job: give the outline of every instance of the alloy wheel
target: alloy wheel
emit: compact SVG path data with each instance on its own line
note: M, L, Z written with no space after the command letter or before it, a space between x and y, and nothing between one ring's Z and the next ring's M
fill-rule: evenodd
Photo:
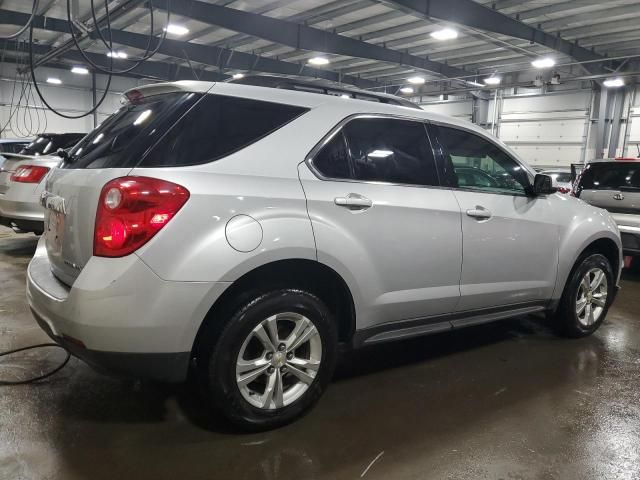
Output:
M283 312L269 317L260 322L250 333L241 346L236 363L236 382L243 398L255 407L267 410L277 409L290 405L301 397L313 382L320 367L322 356L322 343L320 335L312 321L304 315L293 312Z
M575 311L579 322L584 326L590 326L597 322L605 309L608 292L608 282L605 272L599 268L592 268L583 277L579 286L576 300Z

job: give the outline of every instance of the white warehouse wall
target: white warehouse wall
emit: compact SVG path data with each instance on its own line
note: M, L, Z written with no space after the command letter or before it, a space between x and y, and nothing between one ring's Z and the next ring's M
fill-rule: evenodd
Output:
M91 75L78 75L65 70L57 69L41 68L36 71L39 86L45 98L50 105L65 114L74 115L88 111L92 106ZM29 126L29 118L24 116L24 109L14 116L14 121L1 134L2 138L21 137L30 130L35 134L38 126L37 116L34 108L38 110L40 130L45 130L52 133L75 132L89 132L93 127L93 114L79 119L67 119L59 116L43 107L33 88L33 97L28 99L28 104L31 108L31 126ZM0 64L0 129L8 123L11 101L17 102L20 95L19 83L14 90L15 64ZM113 76L110 89L105 100L98 110L98 124L119 107L121 93L126 90L147 82L130 78ZM107 77L103 75L96 75L97 99L99 100L104 91ZM59 78L63 83L59 85L48 84L45 79L50 76ZM25 105L24 98L21 105ZM16 120L19 124L16 128Z
M626 149L622 154L626 156L633 157L640 156L639 147L640 149L640 86L637 86L633 96L633 101L629 113L628 126L622 132L623 137L626 136Z

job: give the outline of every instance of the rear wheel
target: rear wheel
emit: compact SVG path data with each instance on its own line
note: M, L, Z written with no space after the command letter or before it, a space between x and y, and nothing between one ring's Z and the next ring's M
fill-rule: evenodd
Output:
M614 279L613 271L609 260L601 254L591 254L582 259L578 265L573 271L566 285L556 316L556 320L563 334L570 337L581 337L593 333L604 321L613 297Z
M207 348L203 360L202 376L203 384L212 404L232 422L245 429L260 430L274 428L290 422L307 412L319 398L326 388L332 376L336 360L337 336L334 321L328 309L320 299L310 293L298 290L283 289L258 296L241 307L233 314L214 342Z

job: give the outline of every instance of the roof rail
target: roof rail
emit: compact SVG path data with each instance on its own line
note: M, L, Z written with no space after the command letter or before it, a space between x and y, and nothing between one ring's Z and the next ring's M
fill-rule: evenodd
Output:
M393 105L397 105L411 108L420 109L420 107L411 101L389 94L368 91L356 88L339 85L323 80L312 81L286 77L269 75L249 75L238 79L229 80L229 83L233 83L282 89L299 91L336 96L345 96L358 99Z

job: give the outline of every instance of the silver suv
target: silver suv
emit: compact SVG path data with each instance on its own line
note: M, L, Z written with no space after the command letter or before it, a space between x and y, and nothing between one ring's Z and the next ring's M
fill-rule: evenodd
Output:
M296 419L317 401L332 377L339 344L356 347L454 329L533 312L549 312L566 335L583 337L600 326L614 297L621 266L621 245L618 228L607 212L571 197L555 194L550 177L536 174L503 144L473 124L395 104L389 97L368 95L368 100L231 83L180 82L143 87L126 93L127 103L72 149L63 165L49 174L41 201L46 208L45 233L28 268L28 299L36 320L51 337L93 366L116 373L169 381L183 381L191 367L204 388L209 404L240 426L255 430L275 427Z
M636 160L616 160L600 161L587 164L576 182L575 195L588 203L608 210L616 222L621 233L624 254L631 256L640 256L640 159Z

